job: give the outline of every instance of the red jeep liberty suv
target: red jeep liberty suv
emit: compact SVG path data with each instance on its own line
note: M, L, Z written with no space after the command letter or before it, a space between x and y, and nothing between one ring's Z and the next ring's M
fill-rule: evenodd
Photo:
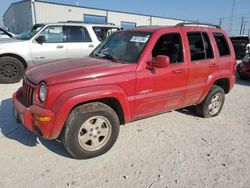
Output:
M199 115L205 117L212 117L218 115L222 108L226 94L233 88L235 81L236 62L234 50L231 41L225 32L217 26L200 24L198 25L183 23L175 26L165 27L139 27L135 29L117 32L113 34L98 46L89 57L78 59L67 59L36 65L27 69L23 82L23 86L13 95L15 118L31 131L46 139L55 139L60 136L66 149L73 157L81 159L95 157L108 151L114 144L118 136L120 125L146 117L172 110L195 105Z

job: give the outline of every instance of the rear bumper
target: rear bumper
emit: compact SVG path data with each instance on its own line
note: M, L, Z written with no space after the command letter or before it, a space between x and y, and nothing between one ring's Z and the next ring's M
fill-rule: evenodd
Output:
M32 132L33 132L46 139L53 139L50 134L53 128L54 122L55 113L51 110L42 108L38 106L34 105L27 107L23 104L22 103L20 99L22 94L19 90L18 92L14 93L12 99L13 97L13 113L15 117L16 120L20 122L28 129ZM41 122L37 120L34 117L36 116L49 116L51 117L51 121L47 122Z

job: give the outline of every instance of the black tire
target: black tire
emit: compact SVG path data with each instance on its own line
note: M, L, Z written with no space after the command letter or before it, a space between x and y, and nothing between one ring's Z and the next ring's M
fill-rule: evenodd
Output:
M14 83L18 82L23 78L25 70L25 68L22 62L17 59L13 57L9 57L7 56L5 57L1 57L0 60L0 83Z
M117 139L119 132L120 126L119 119L116 113L113 109L106 105L102 103L98 102L93 102L76 107L70 114L67 119L63 130L61 136L63 144L65 148L74 158L81 159L86 159L98 156L103 154L109 150L114 144ZM98 124L95 122L100 120L105 122L101 125L101 129L99 125L98 133L97 130ZM90 146L96 141L101 144L100 146L95 149L94 146ZM108 131L107 136L101 136L101 131ZM82 143L81 139L82 137L85 141ZM84 128L88 126L93 128ZM100 134L100 136L97 135Z
M201 104L196 105L196 110L199 115L205 118L213 117L218 115L220 112L223 106L225 98L225 94L223 89L220 87L216 85L213 85L210 90L206 97ZM217 98L218 96L218 100L217 102ZM218 107L217 105L218 103ZM212 102L213 101L215 102Z

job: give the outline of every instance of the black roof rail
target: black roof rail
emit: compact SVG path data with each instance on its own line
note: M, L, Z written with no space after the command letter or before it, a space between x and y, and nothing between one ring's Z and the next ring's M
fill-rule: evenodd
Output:
M191 25L196 26L194 25L199 26L203 26L214 27L219 29L222 28L218 25L208 23L198 22L182 22L177 24L176 25L176 26L180 26Z
M90 24L103 25L116 25L113 23L95 23L80 21L73 20L69 20L67 21L59 21L59 23L81 23Z

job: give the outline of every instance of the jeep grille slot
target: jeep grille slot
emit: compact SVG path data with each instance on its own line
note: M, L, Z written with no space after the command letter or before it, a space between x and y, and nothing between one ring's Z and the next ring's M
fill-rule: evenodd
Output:
M23 88L25 101L27 106L31 106L33 103L33 98L34 88L28 83L27 82L25 79L23 83Z

